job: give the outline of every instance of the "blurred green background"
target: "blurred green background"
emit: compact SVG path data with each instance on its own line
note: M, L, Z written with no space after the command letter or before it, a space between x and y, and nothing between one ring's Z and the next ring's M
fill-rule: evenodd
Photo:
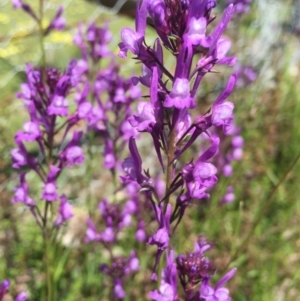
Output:
M210 255L221 274L229 262L239 270L229 284L234 300L269 301L300 300L300 173L300 163L292 164L300 152L300 33L300 1L287 1L255 0L248 14L235 17L225 34L232 39L231 53L237 56L240 63L254 68L258 75L257 80L249 85L236 89L231 98L236 108L236 122L241 128L245 143L243 160L235 164L235 172L232 178L221 178L217 190L211 193L212 205L200 210L190 207L190 220L181 225L176 240L180 252L185 252L187 243L192 245L194 237L203 232L214 244L214 248ZM7 278L15 279L14 291L26 287L30 292L33 300L38 300L39 292L43 286L44 276L38 272L41 265L43 251L37 235L38 231L24 214L22 207L11 206L10 199L18 175L10 168L10 151L14 145L13 136L27 117L22 110L22 102L13 96L25 78L24 72L25 62L39 64L41 56L36 27L33 21L21 11L12 9L10 1L0 0L0 87L1 91L0 134L0 279ZM80 52L71 44L78 22L96 21L99 26L108 21L114 38L112 48L117 54L120 28L124 26L134 26L134 20L93 2L78 0L52 1L46 1L45 23L51 19L59 5L63 4L68 27L64 32L52 32L45 40L47 65L64 68L72 57L78 57ZM95 262L103 255L97 247L82 246L68 249L60 263L63 268L66 258L71 258L67 269L57 273L62 277L59 288L69 291L59 300L108 300L101 288L102 279ZM71 172L71 181L80 181L80 186L77 190L78 222L76 233L85 231L84 198L103 186L100 173L101 163L100 155L95 151L88 165L93 171L93 179L82 179L86 171L83 167ZM234 203L221 207L217 205L220 198L225 192L228 185L234 185L236 196ZM128 58L122 62L125 75L138 70ZM218 77L224 80L232 70L226 67ZM292 165L291 170L276 190L274 189ZM220 16L224 2L220 1L220 8L215 13ZM37 8L39 2L30 0L32 7ZM242 243L249 233L253 233L246 242ZM78 268L78 262L88 263ZM142 281L140 274L134 281ZM207 87L201 94L209 93Z

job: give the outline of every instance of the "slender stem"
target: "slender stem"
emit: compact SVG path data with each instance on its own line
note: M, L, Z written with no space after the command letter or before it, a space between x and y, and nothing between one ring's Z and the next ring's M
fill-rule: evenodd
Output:
M38 22L39 32L40 43L41 53L41 59L42 73L44 73L43 67L44 68L46 64L46 58L44 44L44 33L43 26L44 8L44 0L39 0L39 18Z
M286 172L280 180L274 187L266 201L259 215L253 225L251 229L241 244L230 258L230 259L225 268L225 271L228 267L232 259L236 258L240 251L247 245L249 240L253 234L257 226L258 226L266 212L270 205L273 199L273 197L281 185L286 179L289 174L295 166L300 158L300 152L293 161Z
M46 269L46 273L47 291L47 296L46 300L48 301L52 301L53 299L53 295L52 276L52 272L51 268L52 264L51 255L51 237L49 237L49 235L48 231L45 231L44 241L45 243L45 253Z
M172 124L169 139L167 154L167 162L166 181L166 195L168 195L165 200L164 203L164 212L169 202L170 196L168 193L170 188L171 188L172 179L173 171L173 166L172 162L174 158L175 152L175 145L176 129L175 125Z

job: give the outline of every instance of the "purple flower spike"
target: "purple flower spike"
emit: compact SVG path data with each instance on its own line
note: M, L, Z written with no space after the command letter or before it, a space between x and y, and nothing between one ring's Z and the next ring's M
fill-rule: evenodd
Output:
M56 219L55 224L55 226L59 226L63 223L69 219L73 217L73 207L69 202L68 204L67 199L65 195L60 196L61 202L59 206L59 215Z
M10 281L6 279L2 281L0 285L0 299L1 301L4 296L8 291L10 287Z

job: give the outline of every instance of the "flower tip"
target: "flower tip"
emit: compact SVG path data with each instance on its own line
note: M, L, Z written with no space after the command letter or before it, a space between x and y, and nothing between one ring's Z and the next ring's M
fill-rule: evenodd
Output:
M158 278L157 277L156 273L153 273L151 277L151 280L156 281L157 281Z

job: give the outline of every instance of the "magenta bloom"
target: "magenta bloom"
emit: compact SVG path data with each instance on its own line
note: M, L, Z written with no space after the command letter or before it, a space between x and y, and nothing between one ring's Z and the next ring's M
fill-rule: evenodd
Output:
M29 298L29 296L27 292L24 291L19 294L17 296L14 301L27 301Z
M59 214L55 221L55 226L59 226L63 223L69 219L73 217L73 207L69 202L68 204L67 199L65 195L63 195L60 197L61 201L59 207Z
M4 280L0 283L0 299L1 301L4 296L8 291L10 287L10 281L6 279Z
M171 249L167 254L167 261L166 268L163 270L162 275L162 279L161 284L159 290L152 291L149 293L149 297L153 300L160 301L176 301L178 300L177 289L177 269L174 258L175 260L174 250Z
M54 201L58 199L58 196L56 184L56 180L59 174L60 170L61 169L53 165L51 165L50 168L50 170L48 174L46 182L44 186L41 198L44 200L49 201Z
M67 116L68 114L68 100L64 97L59 95L55 95L49 107L48 108L48 114L51 115L56 115Z
M26 142L34 141L42 137L42 133L40 129L39 124L36 122L28 121L23 124L23 131L18 131L16 135L15 139L19 141L28 141Z
M195 103L193 98L191 97L190 92L190 84L188 79L182 78L177 78L174 83L171 92L164 102L164 106L167 107L174 107L179 109L190 108L195 108Z
M228 289L223 287L223 285L231 279L234 275L237 269L233 268L219 280L214 289L209 283L209 278L204 278L201 284L199 292L199 297L195 300L200 301L230 301L232 300L230 296L229 295L229 291Z
M20 178L20 185L15 188L14 191L14 196L12 199L12 203L23 203L30 207L36 205L35 201L29 196L29 188L25 178L26 174L25 173L21 173Z

